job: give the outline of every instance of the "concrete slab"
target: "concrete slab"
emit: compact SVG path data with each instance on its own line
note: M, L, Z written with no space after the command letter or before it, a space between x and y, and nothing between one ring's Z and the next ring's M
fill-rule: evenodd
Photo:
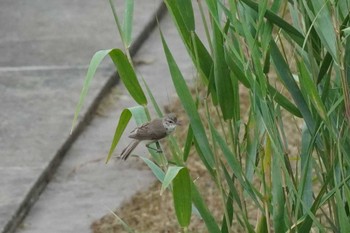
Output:
M54 177L45 190L24 221L22 227L16 232L23 233L53 232L57 233L78 232L90 232L90 225L92 221L99 218L120 205L138 190L148 187L155 179L149 170L139 166L139 159L130 157L126 162L113 160L105 166L102 160L108 151L118 119L123 108L136 105L122 85L118 85L112 99L112 104L106 108L102 115L95 116L91 123L85 130L69 151ZM135 60L146 62L137 67L138 71L144 78L152 90L158 103L162 106L169 103L174 95L174 91L161 44L159 34L156 30L142 47L135 57ZM164 34L185 77L191 80L195 75L195 71L171 21L168 15L160 22ZM121 140L121 144L117 149L117 154L130 141L125 135ZM139 147L135 153L147 156L145 148ZM127 130L131 130L135 124L131 124Z
M114 21L108 3L104 1L83 0L67 1L51 1L35 0L30 2L23 0L15 1L5 0L0 2L0 82L0 146L1 150L0 179L0 232L12 231L17 221L21 219L28 209L36 199L35 195L27 197L29 193L41 192L41 189L33 189L34 184L46 185L49 176L42 176L43 171L49 173L54 171L46 170L55 167L60 161L57 157L58 153L63 156L68 147L67 140L73 115L87 67L93 53L100 49L115 47L122 47L116 32ZM109 62L105 62L100 68L95 77L81 115L84 115L106 84L114 69ZM138 35L145 27L158 7L160 1L153 1L149 3L140 2L136 7L134 35ZM116 5L120 6L124 1L118 0Z
M25 0L2 0L0 3L0 28L1 32L0 39L0 67L11 67L15 66L19 67L32 66L72 66L81 65L86 66L94 52L106 48L120 47L120 40L111 10L108 1L82 0L64 0L56 1L34 0L29 1ZM134 31L136 36L143 28L157 8L159 0L146 1L142 1L135 5ZM118 14L122 13L124 1L120 0L115 0L115 4Z
M0 95L1 103L0 120L1 124L0 141L1 152L0 179L0 229L3 229L7 223L15 213L28 193L36 182L41 173L56 154L69 135L70 127L73 115L73 110L79 95L78 91L82 84L82 78L86 70L50 70L52 71L20 72L0 72ZM111 67L99 70L91 90L91 97L88 98L87 103L91 103L112 71Z

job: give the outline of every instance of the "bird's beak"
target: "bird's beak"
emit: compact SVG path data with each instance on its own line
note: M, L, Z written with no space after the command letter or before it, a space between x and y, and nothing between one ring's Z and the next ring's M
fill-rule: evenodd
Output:
M177 121L176 124L176 125L181 126L182 124L182 122L181 121Z

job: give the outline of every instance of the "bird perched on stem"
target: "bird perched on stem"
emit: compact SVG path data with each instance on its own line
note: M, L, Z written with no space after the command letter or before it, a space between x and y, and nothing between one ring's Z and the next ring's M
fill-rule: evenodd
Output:
M150 143L151 144L160 140L171 134L175 129L177 125L180 125L180 123L177 119L176 115L174 113L170 113L162 118L158 118L144 124L136 128L130 133L129 138L133 139L129 145L125 148L123 150L120 156L121 160L126 160L132 152L137 146L141 142L145 142L147 148L152 149L158 152L161 152L161 150L154 148L150 147Z

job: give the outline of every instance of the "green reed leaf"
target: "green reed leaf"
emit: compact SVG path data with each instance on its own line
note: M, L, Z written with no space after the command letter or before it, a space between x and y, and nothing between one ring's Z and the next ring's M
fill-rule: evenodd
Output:
M191 216L192 210L192 203L191 198L192 200L191 187L191 180L188 169L184 167L182 167L177 173L173 180L173 193L174 205L177 218L179 223L181 227L187 227L190 223ZM174 169L175 171L178 169ZM164 182L166 181L165 179Z
M161 32L161 37L165 54L167 59L169 68L174 86L182 104L186 112L189 117L190 122L193 132L195 138L198 143L200 149L208 165L212 168L214 167L214 160L212 151L209 145L208 139L199 115L194 101L193 100L190 92L180 70L175 61Z

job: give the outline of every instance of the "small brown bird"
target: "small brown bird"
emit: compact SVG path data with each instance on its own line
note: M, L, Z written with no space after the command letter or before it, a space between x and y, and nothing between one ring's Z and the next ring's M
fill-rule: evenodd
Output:
M156 149L149 146L151 144L159 140L164 138L172 133L175 129L177 125L180 125L180 123L177 119L176 115L174 113L170 113L164 117L155 119L140 126L136 128L130 133L129 138L135 139L122 151L120 157L122 160L126 160L132 152L137 146L141 142L146 142L146 147L160 152Z

